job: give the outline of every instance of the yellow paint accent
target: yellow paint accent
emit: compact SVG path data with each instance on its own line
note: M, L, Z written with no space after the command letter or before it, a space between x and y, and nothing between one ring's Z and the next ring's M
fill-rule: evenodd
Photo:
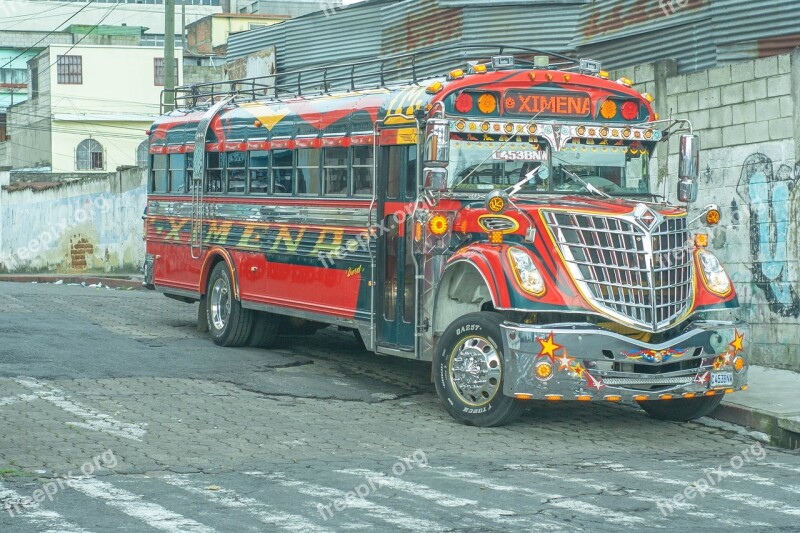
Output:
M404 128L397 131L397 144L404 145L417 144L418 140L418 133L416 128Z
M320 252L333 252L341 249L343 239L344 231L339 229L333 230L322 230L311 252L311 255L316 255ZM330 238L330 242L325 242L326 238Z
M298 230L297 234L294 238L286 226L281 227L273 245L270 249L270 251L277 251L283 242L287 252L296 253L298 247L305 233L306 229L304 228Z

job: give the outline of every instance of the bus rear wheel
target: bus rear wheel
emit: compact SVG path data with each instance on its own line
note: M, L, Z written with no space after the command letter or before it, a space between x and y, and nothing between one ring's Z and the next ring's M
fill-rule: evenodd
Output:
M706 397L686 399L684 398L672 400L658 401L649 401L639 402L640 407L650 416L658 420L677 421L683 422L697 419L707 415L714 411L722 401L724 394L718 394L712 397Z
M206 297L206 315L209 333L215 344L227 347L238 347L246 344L252 332L254 317L252 311L243 308L234 296L232 279L226 263L220 262L213 269L208 281Z
M503 361L501 329L502 315L491 312L480 312L466 315L455 320L445 331L438 343L434 364L434 377L437 393L450 415L461 423L483 427L501 426L513 422L522 412L525 406L522 402L503 394Z
M248 343L250 347L266 348L270 348L274 346L278 337L278 333L281 321L281 317L272 313L262 312L255 312L252 331Z

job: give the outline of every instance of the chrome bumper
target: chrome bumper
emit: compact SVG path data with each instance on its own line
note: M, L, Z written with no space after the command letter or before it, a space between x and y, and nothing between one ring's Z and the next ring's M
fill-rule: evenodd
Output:
M549 326L534 326L506 323L502 325L504 348L504 394L522 399L577 400L604 400L630 403L647 400L688 398L746 389L748 368L746 339L750 337L748 325L739 322L699 321L690 324L684 333L664 343L649 344L588 324L557 324Z

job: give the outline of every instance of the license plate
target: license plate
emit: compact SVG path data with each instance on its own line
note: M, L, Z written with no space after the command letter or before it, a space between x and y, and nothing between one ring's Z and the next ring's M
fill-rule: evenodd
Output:
M723 373L715 373L711 375L710 384L710 388L725 386L733 386L733 373L729 372L725 372Z

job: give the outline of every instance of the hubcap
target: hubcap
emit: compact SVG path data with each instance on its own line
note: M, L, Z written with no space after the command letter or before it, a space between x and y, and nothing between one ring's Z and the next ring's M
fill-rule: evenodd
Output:
M482 337L468 337L455 347L451 354L449 368L449 378L453 388L461 401L472 406L481 406L490 402L496 395L500 386L502 371L500 357L494 344Z
M214 283L212 287L210 299L211 305L211 318L214 328L219 331L224 330L228 322L231 308L231 304L229 294L229 289L225 279L219 277Z

